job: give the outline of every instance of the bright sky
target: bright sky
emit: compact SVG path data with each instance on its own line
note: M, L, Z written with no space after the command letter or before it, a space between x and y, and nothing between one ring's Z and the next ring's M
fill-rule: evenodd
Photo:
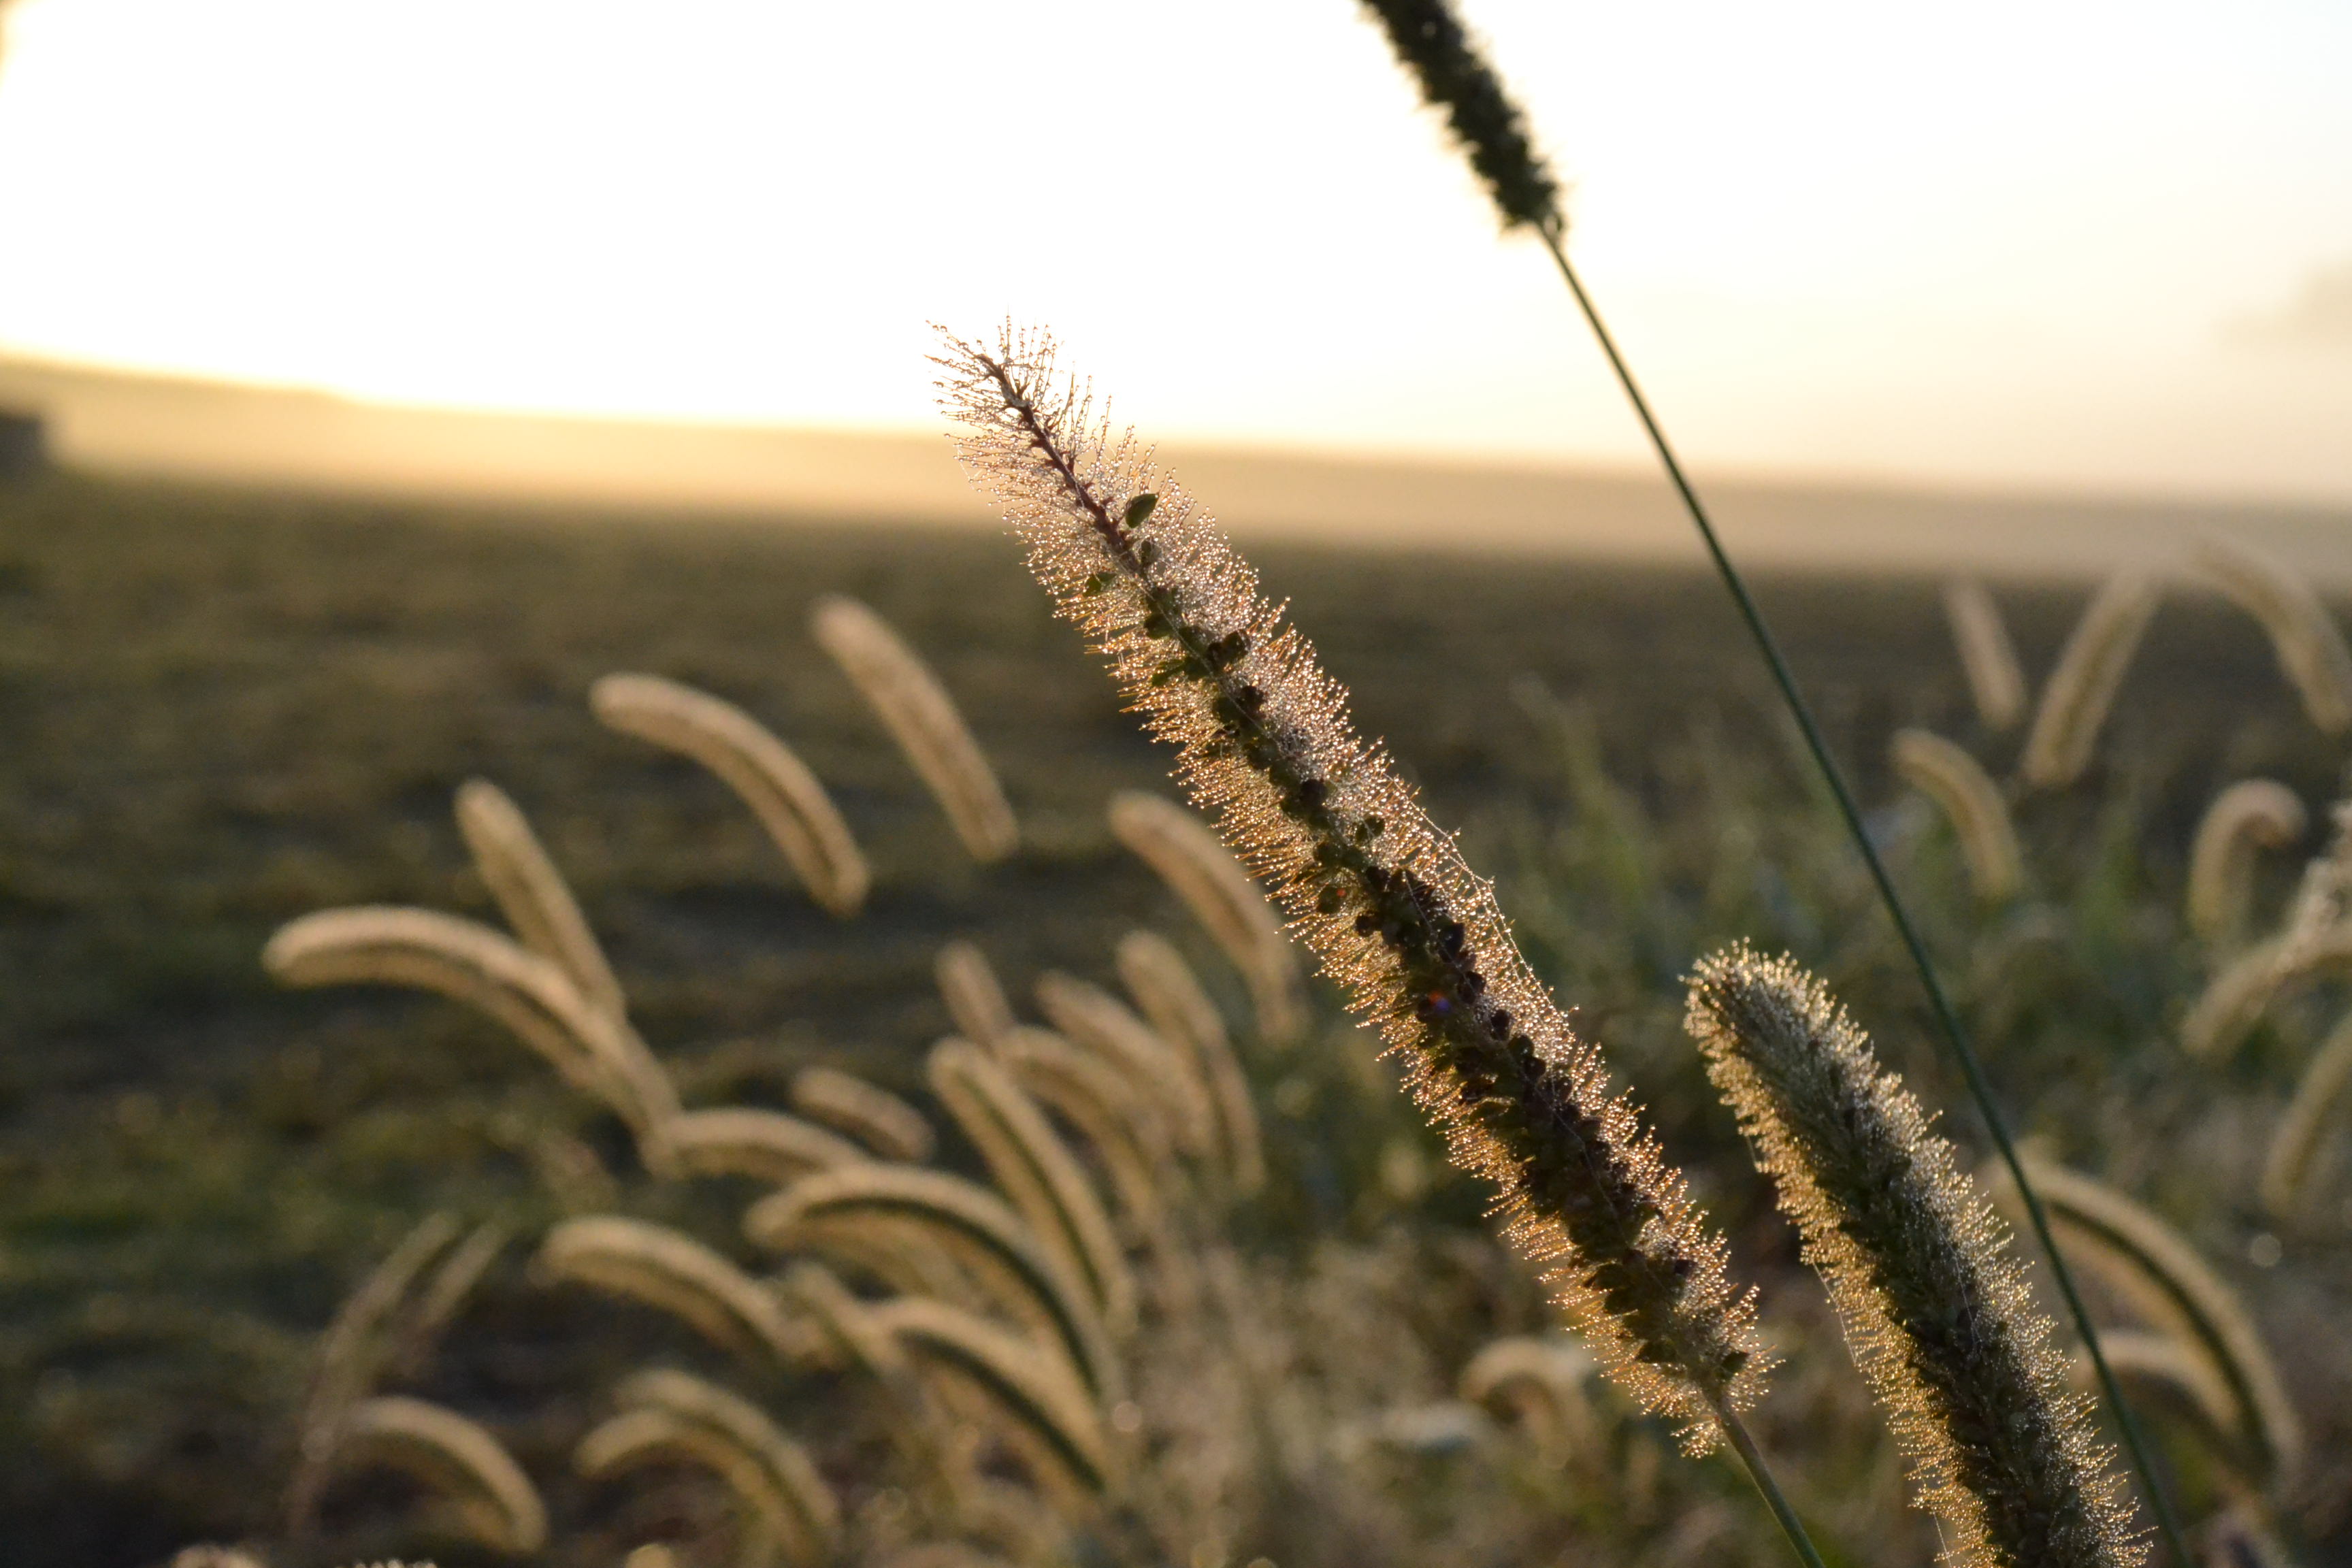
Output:
M785 0L26 0L10 13L0 79L0 351L319 387L403 402L856 426L929 424L926 321L982 331L1006 312L1049 324L1150 434L1354 448L1634 458L1638 437L1538 250L1509 242L1352 0L1088 0L839 5ZM2032 484L2352 498L2352 8L2334 0L2189 5L2163 0L1979 0L1974 3L1470 0L1466 5L1574 190L1572 247L1681 445L1701 465Z

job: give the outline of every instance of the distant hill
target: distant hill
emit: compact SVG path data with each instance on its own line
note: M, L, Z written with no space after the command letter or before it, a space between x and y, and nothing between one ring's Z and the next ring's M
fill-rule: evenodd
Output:
M0 405L43 415L54 458L68 467L247 485L605 507L842 519L874 517L953 526L990 526L992 515L965 485L938 435L473 413L368 404L315 392L249 387L0 358ZM2352 510L2138 499L1982 494L1720 475L1704 487L1734 550L1757 564L1963 568L2018 575L2081 575L2168 553L2204 531L2223 530L2287 558L2318 581L2352 586ZM1163 456L1244 537L1354 537L1372 545L1695 561L1697 549L1664 485L1649 471L1170 446Z

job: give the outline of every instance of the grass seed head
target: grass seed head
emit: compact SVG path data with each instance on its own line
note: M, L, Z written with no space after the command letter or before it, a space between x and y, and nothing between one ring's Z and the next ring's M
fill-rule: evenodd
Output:
M1413 72L1426 102L1446 113L1449 128L1490 193L1506 228L1526 226L1554 233L1564 226L1557 182L1534 149L1522 111L1511 99L1447 0L1364 0L1365 6L1382 24L1399 60Z
M1822 984L1787 959L1763 959L1743 945L1701 962L1691 981L1687 1021L1718 1089L1736 1111L1758 1166L1776 1182L1780 1205L1801 1232L1805 1258L1822 1277L1857 1362L1872 1384L1908 1458L1916 1498L1944 1526L1947 1561L1960 1568L2121 1568L2140 1561L2114 1477L2090 1438L2084 1400L2066 1390L2064 1360L2047 1343L2053 1325L2032 1308L2025 1277L1987 1202L1958 1170L1952 1150Z
M1462 1166L1492 1181L1512 1238L1539 1266L1613 1376L1647 1407L1677 1420L1696 1450L1717 1440L1718 1409L1742 1407L1759 1389L1763 1360L1748 1302L1730 1287L1724 1250L1623 1096L1611 1092L1597 1048L1576 1033L1522 958L1486 882L1475 876L1377 746L1357 735L1338 687L1222 533L1134 441L1097 422L1084 389L1055 381L1050 340L1007 330L992 346L946 340L942 402L966 430L959 450L975 481L993 493L1028 548L1031 569L1097 647L1150 731L1178 747L1180 777L1226 841L1293 916L1293 929L1407 1063L1410 1089Z

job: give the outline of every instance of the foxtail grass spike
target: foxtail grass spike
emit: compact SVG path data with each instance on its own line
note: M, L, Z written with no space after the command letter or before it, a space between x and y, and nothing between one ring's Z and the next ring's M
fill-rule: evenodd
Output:
M954 703L929 668L881 616L859 600L830 594L817 600L810 617L813 634L855 684L939 803L969 853L983 863L1003 859L1018 847L1018 825L994 773Z
M562 967L479 923L421 909L358 906L305 915L279 929L264 949L263 966L283 985L377 984L423 988L475 1006L505 1026L551 1063L569 1083L604 1101L630 1125L648 1169L664 1175L672 1169L665 1129L678 1110L675 1091L664 1069L625 1021L589 1004Z
M2047 1342L2053 1325L2033 1310L2025 1278L1985 1199L1957 1168L1951 1148L1820 983L1785 959L1767 960L1740 946L1702 961L1691 982L1687 1026L1704 1051L1710 1078L1737 1113L1756 1164L1776 1182L1780 1205L1801 1233L1805 1258L1823 1279L1851 1347L1906 1451L1918 1503L1940 1521L1947 1562L1967 1568L2120 1568L2142 1558L2102 1456L2091 1443L2084 1402L2066 1393L2064 1361Z
M2216 974L2192 1005L2181 1026L2181 1045L2190 1055L2214 1060L2224 1060L2247 1040L2275 999L2297 987L2322 977L2340 978L2352 973L2352 927L2284 932L2246 948Z
M1050 972L1039 977L1034 993L1040 1008L1055 1029L1072 1042L1103 1057L1168 1112L1179 1148L1196 1160L1213 1152L1217 1120L1208 1087L1181 1051L1108 991L1063 973Z
M982 952L973 943L960 940L944 944L936 958L935 970L940 993L958 1033L975 1043L992 1050L1017 1024L1002 984Z
M2252 899L2254 858L2260 849L2284 847L2299 840L2309 827L2306 807L2292 789L2272 779L2248 779L2231 784L2216 796L2200 822L2191 848L2184 914L2191 931L2212 951L2234 948L2243 937Z
M671 1146L681 1171L691 1176L739 1175L780 1184L812 1172L866 1162L865 1150L823 1127L786 1113L752 1107L726 1107L679 1113L667 1124Z
M1557 183L1534 149L1524 117L1489 66L1478 53L1451 6L1439 0L1364 0L1365 6L1381 22L1398 58L1414 73L1426 102L1446 113L1449 130L1490 194L1506 227L1528 226L1555 233L1564 226Z
M1971 697L1980 721L1989 731L2004 732L2014 727L2024 713L2027 699L2025 681L2007 626L1995 600L1983 583L1972 577L1949 581L1943 592L1944 606Z
M398 1323L421 1276L460 1234L460 1224L447 1213L434 1213L419 1223L342 1302L320 1341L299 1433L296 1466L285 1498L289 1535L299 1541L309 1535L346 1415L370 1390L395 1350Z
M591 710L604 725L689 757L719 777L751 808L814 900L835 917L852 917L862 908L871 883L866 861L820 780L784 742L739 707L709 694L654 675L613 674L600 679L590 689Z
M1529 1435L1547 1461L1556 1467L1572 1458L1594 1457L1601 1437L1601 1426L1584 1386L1594 1367L1590 1355L1559 1338L1528 1336L1496 1340L1483 1347L1464 1368L1456 1385L1461 1398L1512 1421Z
M2328 1126L2346 1101L2347 1089L2352 1089L2352 1016L2347 1016L2329 1033L2305 1069L2292 1100L2273 1134L2261 1183L2261 1194L2266 1210L2284 1222L2298 1217L2305 1204L2312 1163Z
M979 1385L1018 1432L1039 1441L1023 1446L1024 1453L1045 1452L1076 1490L1100 1493L1114 1482L1113 1457L1099 1411L1087 1394L1074 1369L1057 1354L1034 1341L951 1304L913 1298L895 1298L868 1309L878 1324L900 1342L919 1362L933 1363Z
M1083 1050L1053 1031L1024 1027L1015 1029L992 1054L1024 1091L1077 1131L1108 1177L1115 1198L1136 1239L1169 1240L1169 1208L1182 1181L1174 1163L1173 1142L1149 1089L1096 1053Z
M2278 1371L2242 1303L2185 1238L2151 1211L2090 1176L2041 1160L2028 1163L2032 1180L2064 1238L2097 1249L2132 1272L2184 1332L2200 1343L2239 1401L2247 1432L2262 1449L2264 1461L2283 1480L2292 1480L2305 1452L2303 1428Z
M1565 248L1565 224L1556 216L1547 222L1530 212L1530 220L1633 409L1799 731L1920 982L1940 1036L1958 1066L2001 1161L2013 1173L2022 1173L2018 1152L1977 1053L1864 821L1862 811L1764 616L1722 541L1647 398ZM1426 95L1445 105L1472 102L1490 89L1508 103L1496 78L1453 16L1449 0L1417 0L1392 15L1378 7L1401 57L1410 63L1422 49L1441 48L1452 61L1443 71L1418 71ZM2104 1395L2114 1410L2130 1459L2177 1568L2188 1568L2191 1558L2185 1534L2147 1449L2098 1352L2096 1329L2052 1240L2045 1216L2028 1189L2024 1196L2027 1216L2074 1325L2093 1360ZM1820 1555L1741 1429L1734 1423L1728 1436L1791 1545L1811 1568L1821 1568ZM1523 136L1489 141L1548 182L1549 174ZM1497 187L1507 228L1519 221ZM1475 91L1452 88L1454 82L1477 85Z
M497 1552L516 1556L536 1553L547 1544L547 1513L536 1489L503 1445L478 1423L442 1405L403 1396L376 1396L355 1405L341 1426L335 1465L345 1471L377 1466L401 1469L443 1495L469 1536Z
M1159 875L1242 973L1251 994L1258 1035L1268 1045L1278 1047L1296 1041L1307 1028L1307 1011L1296 959L1273 910L1213 831L1193 814L1157 795L1123 791L1113 797L1107 815L1114 835Z
M880 1158L916 1163L929 1160L935 1148L935 1136L928 1121L911 1104L854 1074L824 1067L812 1067L796 1073L791 1087L794 1108L805 1116L850 1136Z
M2215 536L2201 542L2191 557L2197 574L2262 624L2271 641L2280 667L2296 690L2313 724L2326 735L2340 735L2352 727L2352 655L2336 623L2310 586L2283 563L2237 541Z
M1044 1327L1063 1343L1090 1385L1110 1399L1120 1375L1099 1313L1080 1280L1040 1245L1035 1232L990 1191L960 1176L904 1166L870 1164L809 1177L760 1201L744 1215L744 1233L757 1245L774 1251L798 1251L814 1227L837 1220L893 1221L912 1225L945 1242L950 1252L986 1262L990 1275L1011 1283L1018 1293L1015 1315Z
M1724 1252L1623 1096L1611 1092L1598 1050L1576 1033L1521 957L1486 883L1473 875L1380 750L1355 734L1341 690L1257 589L1254 572L1139 447L1094 422L1086 395L1054 380L1050 340L1006 332L992 348L948 340L943 392L948 411L968 428L959 450L974 480L995 494L1029 549L1032 570L1112 663L1116 679L1156 734L1178 746L1183 783L1295 918L1294 929L1408 1063L1411 1091L1445 1134L1456 1163L1495 1182L1516 1243L1549 1272L1558 1298L1593 1339L1604 1365L1647 1407L1677 1419L1694 1448L1709 1447L1760 1384L1763 1359L1748 1303L1724 1275Z
M936 1045L928 1061L933 1089L981 1154L993 1177L1063 1267L1085 1282L1113 1338L1124 1341L1137 1327L1138 1300L1135 1280L1099 1196L1076 1159L1033 1101L994 1060L971 1043L951 1037Z
M842 1526L838 1501L802 1446L781 1430L757 1405L718 1385L687 1373L660 1368L633 1375L615 1388L614 1398L625 1413L583 1440L574 1459L583 1473L593 1477L675 1454L708 1466L719 1474L794 1568L816 1568L834 1558ZM658 1418L635 1434L614 1429L634 1415Z
M1265 1173L1260 1126L1249 1081L1234 1050L1223 1016L1179 951L1154 931L1134 931L1121 938L1117 952L1118 973L1131 999L1161 1037L1182 1047L1213 1098L1228 1183L1235 1195L1249 1196L1262 1188Z
M2128 569L2112 577L2093 597L2066 642L2039 700L2019 764L2023 782L2035 789L2055 789L2074 784L2090 765L2100 731L2160 600L2159 583L2148 573Z
M478 1226L450 1249L415 1296L414 1304L401 1324L398 1348L390 1361L410 1375L421 1374L444 1332L456 1319L478 1283L505 1249L513 1234L506 1225L494 1221Z
M2006 801L1974 757L1958 744L1925 730L1908 728L1898 731L1890 745L1890 760L1898 775L1935 801L1954 826L1978 898L1987 903L2002 903L2019 894L2023 885L2022 858Z
M719 1346L742 1353L765 1353L786 1366L809 1358L816 1348L809 1329L791 1317L774 1294L703 1243L669 1227L627 1217L603 1215L566 1220L547 1233L533 1267L545 1280L571 1282L640 1302L676 1316Z
M569 888L513 801L492 783L475 778L458 788L455 813L479 876L523 946L560 964L588 1003L616 1016L625 1016L626 1002L621 987Z

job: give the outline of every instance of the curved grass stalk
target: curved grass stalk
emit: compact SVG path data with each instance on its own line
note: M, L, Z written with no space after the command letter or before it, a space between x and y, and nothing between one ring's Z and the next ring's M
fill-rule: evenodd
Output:
M2264 1467L2282 1482L2291 1481L2300 1467L2305 1447L2302 1426L2269 1352L2240 1300L2179 1234L2147 1209L2087 1175L2043 1161L2031 1161L2030 1177L2061 1232L2125 1268L2145 1289L2140 1297L2171 1317L2182 1332L2202 1347L2231 1390L2242 1414L2242 1424Z
M2181 1026L2181 1045L2191 1056L2216 1060L2224 1059L2242 1044L2275 1000L2289 989L2321 977L2340 977L2352 973L2352 927L2298 933L2292 931L2251 945L2213 977L2191 1006Z
M917 1227L954 1256L985 1262L987 1274L1000 1282L996 1298L1024 1321L1037 1325L1063 1344L1092 1389L1113 1400L1121 1376L1099 1313L1080 1281L1039 1244L1035 1231L992 1193L959 1176L899 1165L868 1164L811 1176L760 1201L744 1216L744 1232L757 1245L777 1252L820 1247L826 1222L893 1221Z
M1068 1363L1032 1340L950 1304L916 1298L896 1298L870 1308L874 1320L921 1362L941 1367L978 1386L1008 1425L1023 1456L1037 1467L1040 1481L1081 1493L1100 1493L1114 1484L1114 1457L1098 1411Z
M2214 1456L2242 1473L2252 1473L2249 1444L2237 1395L2201 1348L2172 1332L2111 1329L2103 1335L2103 1348L2116 1376L2134 1394L2134 1405L2165 1408L2188 1424ZM2070 1369L2070 1382L2080 1391L2089 1393L2094 1382L2087 1357L2078 1359Z
M940 1000L947 1004L948 1016L955 1022L956 1032L970 1041L994 1050L998 1042L1013 1030L1013 1004L1005 1000L1004 988L984 952L969 942L952 942L940 949L936 969L940 984Z
M834 1558L842 1529L839 1503L803 1448L746 1399L697 1376L665 1369L633 1374L614 1391L624 1413L588 1434L575 1450L575 1465L583 1475L596 1479L640 1464L684 1458L716 1471L749 1513L755 1528L745 1531L760 1562L772 1562L779 1552L795 1568L816 1568ZM738 1559L748 1566L755 1553L742 1552Z
M479 1424L445 1406L402 1396L377 1396L354 1405L341 1424L334 1464L343 1471L381 1465L405 1472L446 1498L467 1534L486 1547L506 1555L528 1555L541 1551L547 1542L547 1518L539 1492L502 1444Z
M535 1260L534 1270L548 1280L576 1283L672 1314L719 1346L741 1353L766 1353L787 1367L810 1359L819 1349L807 1326L792 1320L776 1296L703 1243L669 1227L622 1216L600 1215L565 1220L548 1232Z
M1983 1197L1957 1168L1952 1150L1822 984L1786 959L1766 961L1741 946L1702 961L1691 979L1688 1026L1706 1056L1710 1079L1735 1110L1757 1166L1775 1180L1780 1208L1801 1229L1805 1259L1822 1277L1851 1347L1905 1449L1917 1501L1940 1521L1947 1562L1980 1568L2073 1564L2113 1568L2140 1561L2114 1478L2092 1443L2083 1404L2065 1394L2063 1359L2046 1343L2053 1325L2033 1310L2025 1277Z
M2308 828L2308 814L2301 799L2286 785L2269 779L2246 779L2230 784L2217 795L2200 821L2191 849L2184 912L2189 930L2215 952L2233 948L2242 939L2252 899L2254 858L2261 848L2283 848L2300 839Z
M753 1107L727 1107L678 1113L667 1126L677 1166L685 1174L699 1176L738 1175L782 1184L811 1172L867 1162L866 1151L825 1129L786 1113Z
M1018 848L1019 826L994 773L951 699L929 668L880 616L858 600L828 594L816 600L810 617L813 634L859 690L939 803L970 854L983 863L1003 859Z
M994 1054L1024 1091L1076 1130L1108 1176L1119 1209L1136 1234L1163 1246L1173 1245L1169 1225L1171 1205L1183 1185L1160 1112L1133 1081L1097 1054L1081 1050L1052 1031L1021 1027L1003 1041Z
M2340 735L2352 728L2352 649L2347 649L2342 632L2311 587L2279 561L2238 541L2218 536L2200 542L2190 558L2198 574L2263 625L2282 670L2295 689L2310 721L2325 734Z
M1101 1201L1076 1161L1035 1105L998 1065L975 1046L951 1037L936 1045L928 1062L931 1086L985 1162L998 1187L1006 1194L1060 1266L1084 1282L1114 1342L1122 1342L1133 1332L1139 1318L1135 1281Z
M2002 732L2011 729L2023 715L2027 699L2024 679L2007 626L1995 600L1982 582L1971 577L1948 582L1943 591L1943 603L1971 697L1981 721L1990 731Z
M626 997L568 886L510 797L488 780L474 779L460 786L456 798L456 817L482 881L524 947L559 964L589 1004L616 1017L626 1016Z
M394 1352L398 1321L424 1271L459 1237L460 1226L453 1215L436 1211L421 1221L341 1303L321 1337L299 1430L297 1461L288 1487L285 1508L289 1535L299 1542L310 1534L347 1414L369 1391Z
M493 1220L478 1226L448 1252L415 1297L400 1331L400 1348L389 1360L411 1375L422 1373L441 1337L512 1237L510 1227Z
M1108 991L1056 970L1039 976L1034 994L1040 1008L1055 1031L1075 1045L1098 1055L1167 1113L1177 1147L1190 1158L1208 1158L1215 1152L1216 1115L1207 1086L1180 1049Z
M794 1107L804 1116L849 1135L879 1158L916 1163L929 1160L937 1141L929 1121L908 1102L854 1074L825 1067L810 1067L794 1075L791 1091Z
M2042 692L2019 764L2024 783L2034 788L2059 788L2074 783L2087 767L2118 689L2159 603L2159 582L2147 572L2126 569L2109 579L2093 597L2067 641Z
M566 1081L603 1101L630 1125L647 1169L661 1176L674 1172L665 1130L678 1110L676 1092L661 1066L625 1022L590 1005L561 967L478 922L425 910L368 906L325 910L298 918L278 930L264 949L263 966L281 984L299 987L359 983L416 986L471 1005L502 1024L551 1063Z
M2347 1016L2330 1032L2308 1064L2287 1109L2273 1135L2261 1183L2261 1194L2266 1210L2280 1220L2294 1220L2304 1207L2312 1163L2328 1124L2352 1085L2352 1016Z
M858 913L870 889L870 872L854 837L821 782L785 743L738 706L662 677L614 673L600 679L590 689L591 711L607 727L688 756L716 774L751 808L810 894L827 911L843 919Z
M950 1300L982 1300L1003 1305L1012 1317L1022 1318L1028 1300L1017 1283L1003 1280L986 1261L954 1248L931 1226L897 1216L850 1213L803 1217L769 1244L776 1248L819 1258L853 1278L877 1282L891 1294L926 1295Z
M2021 891L2024 880L2022 858L2007 804L1992 781L1967 751L1947 739L1921 729L1904 729L1895 734L1890 747L1890 760L1898 775L1935 801L1955 828L1977 897L1986 903L2003 903Z
M1121 938L1117 952L1118 972L1129 995L1160 1037L1181 1047L1190 1059L1193 1075L1206 1085L1214 1106L1218 1135L1231 1191L1241 1197L1254 1194L1263 1187L1265 1173L1261 1131L1250 1084L1234 1050L1223 1016L1180 952L1158 933L1137 930Z
M1584 1386L1594 1368L1591 1358L1581 1350L1557 1338L1527 1336L1500 1339L1483 1347L1463 1369L1456 1386L1460 1397L1515 1424L1530 1436L1546 1462L1556 1467L1572 1459L1597 1456L1603 1433Z
M1240 971L1251 993L1258 1036L1267 1045L1278 1047L1294 1042L1306 1031L1307 1017L1298 964L1272 907L1213 830L1195 815L1158 795L1122 791L1113 796L1107 816L1119 842L1150 866Z
M1623 1097L1610 1091L1598 1050L1576 1033L1521 958L1487 885L1474 876L1379 750L1354 734L1343 697L1222 534L1128 441L1114 441L1076 390L1055 380L1050 342L1007 330L993 349L948 340L942 401L967 430L958 448L974 480L995 494L1030 551L1031 569L1111 661L1118 682L1154 732L1180 747L1182 779L1295 918L1295 930L1411 1066L1410 1088L1462 1165L1495 1182L1517 1246L1549 1272L1557 1297L1592 1338L1603 1366L1647 1408L1674 1416L1695 1450L1738 1436L1733 1417L1758 1392L1764 1365L1748 1301L1725 1278L1724 1253ZM1163 802L1124 813L1129 820L1191 821Z

